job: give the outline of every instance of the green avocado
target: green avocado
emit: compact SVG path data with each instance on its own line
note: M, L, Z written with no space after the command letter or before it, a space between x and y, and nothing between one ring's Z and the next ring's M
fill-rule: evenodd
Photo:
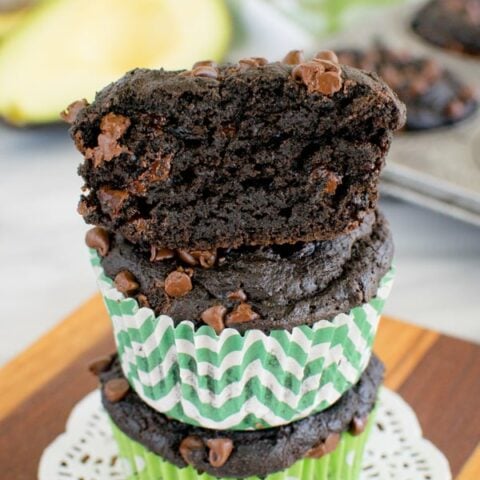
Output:
M122 76L125 72L137 67L176 69L189 68L195 61L205 59L220 60L227 50L231 35L231 19L223 0L43 0L37 7L33 8L20 27L0 45L0 114L7 122L18 125L54 122L59 121L59 112L72 102L80 98L93 99L95 92Z

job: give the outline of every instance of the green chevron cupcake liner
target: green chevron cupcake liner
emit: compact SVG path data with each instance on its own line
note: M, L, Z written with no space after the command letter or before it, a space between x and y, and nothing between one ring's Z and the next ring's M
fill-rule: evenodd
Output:
M291 332L280 330L266 334L259 330L249 330L242 334L228 327L219 334L207 325L196 328L191 321L182 321L175 326L171 317L164 315L156 316L150 308L141 308L135 299L124 297L105 274L96 251L91 249L91 259L106 306L112 321L115 339L122 368L132 387L142 400L157 411L182 422L218 430L249 430L284 425L325 409L337 401L343 393L356 383L368 363L379 318L393 282L394 272L393 267L382 279L376 296L368 302L338 315L332 321L322 320L310 326L295 327Z
M244 480L358 480L360 476L363 455L366 443L374 421L374 412L369 416L369 420L365 430L362 434L354 436L347 432L342 433L339 444L333 452L318 459L302 459L284 471L271 474L261 479L257 477L249 477ZM137 442L131 439L111 422L113 432L119 451L119 457L123 464L127 480L226 480L228 479L214 477L206 473L200 474L191 466L180 468L166 461Z

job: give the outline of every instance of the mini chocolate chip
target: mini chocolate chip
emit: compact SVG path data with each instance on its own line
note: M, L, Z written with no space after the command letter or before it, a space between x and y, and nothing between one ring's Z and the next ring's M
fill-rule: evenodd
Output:
M342 79L337 73L333 72L326 72L319 76L316 83L315 90L326 95L330 95L340 90L342 83Z
M239 61L239 64L241 68L247 68L264 66L264 65L268 64L268 60L263 57L250 57L248 58L244 58Z
M198 265L198 262L204 268L209 268L213 267L216 261L216 251L198 250L189 251L182 249L177 249L177 254L181 260L189 265L194 266Z
M89 364L88 368L91 373L97 376L101 373L107 370L111 364L113 359L113 355L111 355L107 356L99 357L95 359Z
M120 211L123 205L129 196L127 191L121 190L117 190L106 187L103 187L98 190L97 195L98 198L103 211L110 215L112 217L116 216Z
M336 174L332 172L328 172L326 179L326 181L324 191L326 194L331 195L335 193L338 186L341 182L341 181L340 177Z
M413 95L421 95L425 93L429 88L430 86L427 79L425 78L420 77L413 80L410 85L410 90Z
M436 60L432 59L427 59L424 64L421 72L422 76L424 76L427 82L432 82L436 80L441 76L442 70L439 64Z
M161 247L151 246L151 250L150 261L153 262L157 261L161 261L175 257L174 256L174 251L170 249Z
M226 438L207 439L206 443L209 449L209 462L212 467L217 468L222 467L226 463L230 456L233 450L233 440Z
M290 50L285 56L282 61L282 63L289 65L296 65L302 63L304 60L303 50Z
M85 243L89 248L93 248L97 251L100 256L104 257L109 253L110 243L109 234L107 230L101 227L95 227L87 231L85 238Z
M451 118L460 118L464 113L465 109L465 105L462 101L458 100L451 100L453 101L449 102L445 109L445 113Z
M318 459L334 451L336 448L340 440L340 433L329 433L326 439L315 446L308 451L305 456L307 458L311 458Z
M136 292L139 288L139 285L135 277L131 272L125 270L120 272L116 275L114 281L116 289L125 295L129 296Z
M254 312L252 308L249 304L245 303L240 303L232 312L227 315L227 319L226 323L227 325L240 323L244 323L255 320L260 316L255 312Z
M192 70L198 67L203 67L205 66L214 67L216 68L218 66L217 63L211 60L202 60L204 61L199 61L193 64L195 65L192 66Z
M236 290L236 291L228 293L227 298L231 300L237 300L243 302L244 302L247 300L247 296L245 292L241 289Z
M100 125L100 133L97 138L98 146L93 148L86 149L85 156L88 159L92 159L95 168L97 167L106 161L110 161L115 157L123 153L128 152L127 148L119 144L120 139L128 129L131 123L130 119L122 115L118 115L112 112L110 112L102 118Z
M218 75L218 69L212 66L196 66L192 71L192 76L199 77L205 77L210 78L217 79Z
M173 271L166 277L165 282L165 291L169 296L174 297L180 297L184 296L189 293L192 289L192 283L190 277L187 273L179 271Z
M107 381L103 388L104 394L108 401L115 403L121 400L126 396L130 389L130 386L128 382L125 378L116 378Z
M359 417L355 416L352 420L350 427L350 433L355 436L362 434L364 432L368 422L368 415L367 415L363 417Z
M324 50L326 51L321 51L316 54L315 54L314 58L317 59L323 60L327 60L334 63L338 63L339 61L338 57L337 56L334 52L329 50Z
M201 318L204 323L210 326L214 329L217 334L219 334L223 331L224 327L224 318L227 310L224 306L220 305L216 305L211 307L207 309L201 314Z
M192 256L198 260L200 264L203 268L208 269L214 266L216 261L216 252L214 252L206 250L197 250L191 252Z
M180 259L181 260L187 264L192 266L196 266L198 263L197 259L189 252L187 250L181 249L177 249L176 252Z
M138 294L136 297L137 300L141 307L148 308L150 308L150 303L149 303L147 298L146 295L142 294Z
M196 451L201 451L205 449L205 446L201 438L194 436L187 436L181 441L179 448L179 452L185 462L189 464L193 463L192 455Z
M469 101L475 98L476 94L475 89L470 86L464 86L459 90L458 94L459 98L464 101Z
M72 103L63 111L60 114L61 119L65 121L66 123L73 124L81 110L89 105L86 99L82 99Z

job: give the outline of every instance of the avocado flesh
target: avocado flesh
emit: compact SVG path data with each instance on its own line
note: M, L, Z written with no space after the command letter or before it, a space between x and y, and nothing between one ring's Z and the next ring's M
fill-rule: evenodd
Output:
M11 11L0 11L0 42L15 28L18 26L25 17L28 12L28 8L22 8L22 9Z
M176 69L189 68L195 61L203 59L220 60L229 44L231 29L230 19L223 0L46 0L33 10L20 29L0 46L0 114L9 122L17 125L54 122L59 120L59 112L76 99L84 98L92 100L96 92L128 71L137 67Z

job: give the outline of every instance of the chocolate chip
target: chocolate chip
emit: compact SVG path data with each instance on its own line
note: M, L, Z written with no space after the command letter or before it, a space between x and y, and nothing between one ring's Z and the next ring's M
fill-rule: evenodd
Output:
M231 439L224 438L208 439L206 443L209 449L209 462L212 467L217 468L222 467L226 463L230 456L233 450L233 443Z
M421 74L427 82L433 82L441 76L442 72L442 68L436 60L432 59L426 59L423 65Z
M326 194L331 195L335 193L338 186L341 182L341 178L336 174L333 172L328 172L327 176L326 177L326 181L324 191Z
M445 109L445 112L448 117L453 118L461 118L464 113L465 109L465 105L462 101L458 100L451 100L453 101L449 102Z
M63 111L60 114L61 119L65 121L66 123L73 124L81 110L89 105L86 99L82 99L72 103Z
M104 257L108 254L110 246L110 242L109 235L108 231L101 227L95 227L87 231L85 238L85 242L88 247L97 250L98 254Z
M94 213L96 211L96 207L88 204L86 200L82 199L79 203L77 208L77 212L82 216L87 216Z
M101 373L105 371L109 368L111 364L113 359L113 355L111 355L107 356L99 357L95 359L89 364L88 368L91 373L97 376Z
M147 190L147 186L152 183L162 182L168 179L170 172L173 155L164 155L160 153L156 154L157 159L151 164L149 168L145 171L135 180L130 184L129 189L130 190L137 194L144 194Z
M334 63L338 63L339 61L338 57L337 56L334 52L329 50L324 50L326 51L321 51L316 54L315 54L314 58L317 59L323 60L327 60Z
M333 68L339 68L329 61L323 60L316 60L297 65L292 71L292 76L295 80L300 81L306 85L308 93L319 92L325 95L330 95L340 90L342 83L342 79L339 72L333 70Z
M192 266L196 266L198 263L197 259L190 253L186 250L182 249L177 249L177 253L180 259L187 264Z
M242 289L238 289L238 290L228 293L227 298L231 300L237 300L243 302L244 302L247 300L247 296L243 290Z
M268 60L262 57L250 57L248 58L244 58L239 61L239 65L242 69L246 69L260 67L265 65L268 64Z
M99 200L103 211L110 215L111 217L118 215L123 205L129 196L128 192L121 190L117 190L106 187L102 187L97 191L97 196Z
M309 450L305 456L308 458L318 459L334 451L336 448L340 440L340 433L333 433L328 434L327 438L323 441Z
M340 90L342 83L342 79L337 73L333 72L326 72L319 76L316 82L315 90L326 95L330 95Z
M213 267L216 261L216 251L198 250L189 251L182 249L178 249L177 252L178 255L181 260L191 266L195 266L199 264L204 268L209 268Z
M187 273L179 271L173 271L166 277L165 282L165 291L169 296L174 297L180 297L184 296L189 293L192 289L192 283L190 277Z
M97 137L98 146L94 148L90 148L86 150L85 155L86 159L92 159L94 166L97 167L105 161L109 161L124 152L128 152L128 149L118 143L119 139L122 137L129 127L131 123L130 119L122 115L118 115L112 112L110 112L102 118L100 126L101 133Z
M476 94L475 89L470 86L464 86L459 90L458 94L460 99L467 102L475 98Z
M413 79L410 85L410 90L411 94L416 95L421 95L425 93L430 87L429 83L428 83L427 79L420 77Z
M147 298L146 295L142 294L138 294L136 297L137 300L141 307L148 308L150 308L150 303L149 303Z
M199 77L205 77L210 78L217 79L218 75L218 69L212 66L196 66L192 71L192 76Z
M302 63L304 60L303 50L292 50L286 54L282 61L282 63L289 65L296 65Z
M201 318L204 323L210 326L214 329L217 334L219 334L223 331L224 327L224 318L227 310L224 306L220 305L216 305L207 309L201 314Z
M174 251L170 249L153 246L151 246L151 250L150 261L154 262L155 261L161 261L175 257L174 256Z
M368 415L367 415L363 417L361 417L355 416L352 421L350 427L350 433L355 436L362 434L364 432L368 422Z
M204 61L199 61L193 64L195 65L192 66L192 70L198 67L202 67L207 66L212 67L216 67L218 66L217 63L211 60L202 60Z
M126 396L130 389L130 386L127 380L123 378L115 378L117 379L112 379L106 382L103 388L104 394L108 401L115 403L121 400Z
M120 272L116 275L114 281L116 289L125 295L129 296L135 293L139 289L139 285L135 277L131 272L125 270Z
M259 315L255 312L254 312L252 308L249 304L245 303L241 303L230 313L227 315L227 319L226 323L227 325L240 323L244 323L252 321L259 318Z
M192 251L191 254L198 260L200 264L203 268L208 269L214 266L216 261L216 252L209 251L205 250L195 250L197 251Z
M198 451L202 451L206 448L203 442L199 437L195 436L189 436L184 438L180 444L179 448L179 452L183 459L187 464L193 464L193 455Z

